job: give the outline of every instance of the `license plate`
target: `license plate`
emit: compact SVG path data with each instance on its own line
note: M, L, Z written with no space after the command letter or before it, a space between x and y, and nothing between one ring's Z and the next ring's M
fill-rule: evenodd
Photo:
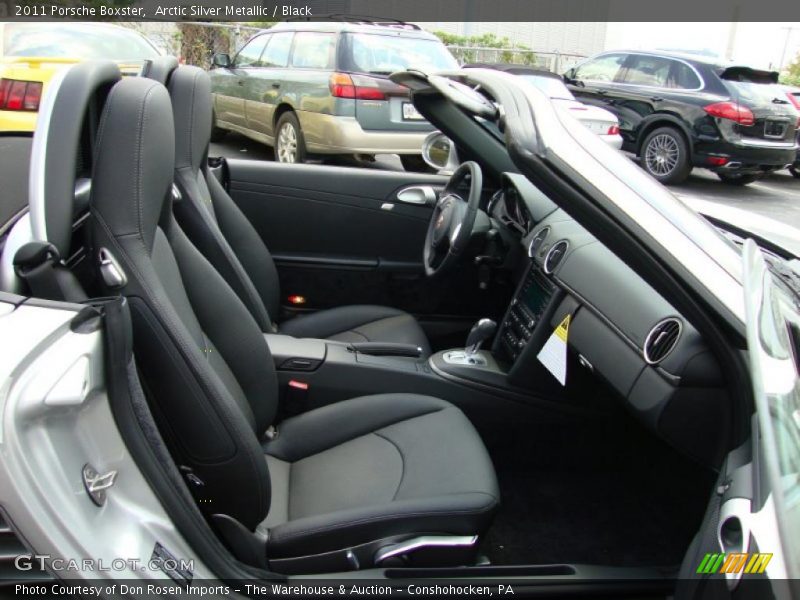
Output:
M782 139L785 135L787 127L787 123L783 121L771 120L765 120L765 126L764 133L765 137L774 138L780 138Z
M406 120L424 120L424 118L418 111L412 103L403 103L402 107L403 119Z

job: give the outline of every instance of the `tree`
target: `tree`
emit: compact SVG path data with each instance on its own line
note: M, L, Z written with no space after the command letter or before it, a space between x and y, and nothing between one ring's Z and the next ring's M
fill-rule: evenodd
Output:
M800 52L781 75L780 82L789 85L800 86Z

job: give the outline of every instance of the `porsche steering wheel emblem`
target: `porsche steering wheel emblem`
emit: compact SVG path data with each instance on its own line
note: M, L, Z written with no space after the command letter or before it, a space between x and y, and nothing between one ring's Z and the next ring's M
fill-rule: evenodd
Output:
M435 227L438 231L439 228L440 230L443 225L445 220L444 215L443 213L438 216L438 217L436 221Z

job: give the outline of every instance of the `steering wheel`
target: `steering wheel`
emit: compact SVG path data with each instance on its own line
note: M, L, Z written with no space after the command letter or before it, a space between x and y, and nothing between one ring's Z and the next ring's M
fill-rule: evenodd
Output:
M426 275L430 277L437 276L454 265L464 251L469 241L478 211L482 188L482 173L479 165L473 161L467 161L460 165L449 179L434 208L426 235L423 258ZM466 200L456 191L468 176L470 178L468 196Z

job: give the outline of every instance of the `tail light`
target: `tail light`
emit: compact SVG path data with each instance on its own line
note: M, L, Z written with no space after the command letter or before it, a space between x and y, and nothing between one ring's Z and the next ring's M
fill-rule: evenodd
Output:
M711 104L704 107L705 112L714 117L730 120L742 125L751 126L756 122L754 116L750 109L735 102L726 101Z
M38 111L40 104L43 84L40 82L32 82L4 79L0 79L0 110L27 111Z
M620 133L620 129L618 125L615 124L608 127L607 135L619 135Z
M331 93L334 97L364 100L386 100L386 95L380 86L380 81L374 78L343 73L333 73L330 78L329 85Z

